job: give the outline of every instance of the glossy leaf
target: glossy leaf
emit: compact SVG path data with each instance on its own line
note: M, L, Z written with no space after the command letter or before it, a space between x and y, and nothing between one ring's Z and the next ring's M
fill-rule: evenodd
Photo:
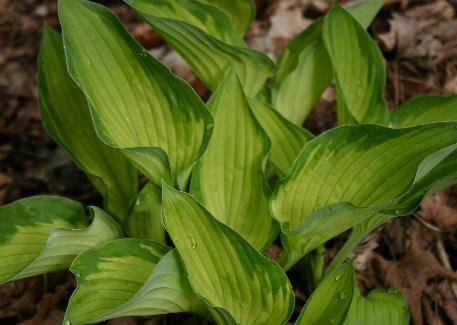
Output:
M374 325L382 325L386 324L395 325L405 325L409 324L409 314L406 301L401 293L394 289L379 289L371 291L366 297L361 296L357 290L354 294L354 297L349 310L345 325L363 325L367 324Z
M382 124L387 122L388 114L388 108L383 96L386 77L384 62L380 49L364 28L344 9L335 4L324 20L323 33L324 42L331 59L336 81L339 103L340 107L348 112L357 123L377 123Z
M59 17L63 28L67 63L70 73L82 90L88 100L98 136L105 142L122 150L135 165L156 184L160 184L162 179L171 179L181 187L185 186L191 169L206 147L212 129L212 119L204 104L188 84L176 77L162 64L151 56L132 38L114 15L102 6L82 0L59 0Z
M84 324L98 322L110 317L109 314L111 310L122 305L135 295L143 286L150 276L160 259L169 251L168 247L153 241L138 239L122 239L109 242L95 249L89 250L78 256L74 261L70 269L78 281L78 285L71 297L66 311L64 323L73 324Z
M285 274L278 265L261 254L235 231L218 221L191 196L164 185L163 190L163 207L162 214L165 226L181 257L188 274L190 282L195 292L203 298L211 308L212 314L219 323L254 324L282 324L289 318L293 308L294 298L291 286Z
M278 60L278 71L273 82L272 93L272 98L273 106L287 118L294 123L301 125L315 104L331 81L333 77L332 63L322 40L322 34L323 20L319 19L298 35L286 46ZM383 4L383 0L362 0L351 4L347 8L348 12L365 28L370 24Z
M270 147L270 143L267 136L257 121L250 108L238 78L232 71L211 98L208 105L214 117L215 122L214 131L207 149L194 171L191 184L191 192L217 219L235 229L257 248L262 248L272 241L278 230L277 224L271 216L268 205L270 192L263 171L263 165Z
M351 303L355 285L354 274L352 263L347 262L324 278L310 297L295 324L300 325L343 324L346 318Z
M0 207L0 216L2 223L0 230L0 283L20 279L61 269L68 267L78 254L88 249L122 236L121 231L115 222L103 211L94 207L90 209L95 221L86 229L87 221L83 206L76 202L63 198L47 196L36 196L19 200Z
M190 286L186 272L176 250L172 250L164 255L156 265L153 272L141 288L135 295L122 305L107 312L102 318L105 319L128 316L147 316L160 314L186 312L191 312L207 316L208 311L205 304L202 299L195 294Z
M42 44L39 56L38 75L39 99L43 125L52 138L69 154L72 159L87 175L94 185L103 196L106 208L120 219L125 218L132 204L137 191L137 173L122 154L99 140L95 132L86 99L67 72L62 40L59 34L45 26Z
M413 97L391 113L390 118L392 127L398 128L443 121L457 121L457 95L448 96L428 95Z
M255 17L255 10L254 3L250 0L199 0L199 1L213 5L218 8L224 11L229 17L232 23L239 33L242 33L247 30L251 22Z
M336 128L321 135L305 145L294 164L288 177L281 182L274 195L271 203L272 211L286 233L286 251L288 246L295 251L292 255L302 256L333 236L373 217L379 212L390 215L405 215L415 209L423 197L438 189L456 182L455 174L457 159L456 147L457 139L456 123L438 123L403 129L393 129L372 125L350 126ZM288 265L297 260L296 256L292 260L286 261ZM325 231L324 220L329 224ZM358 216L351 218L351 213Z
M289 172L292 164L305 144L313 139L314 137L309 131L296 125L285 118L276 110L272 107L258 100L253 99L249 99L249 104L256 118L269 137L271 144L270 159L274 166L277 172L281 177L286 176Z
M147 22L180 54L194 70L198 76L208 88L214 91L222 81L232 67L235 70L241 81L246 94L249 96L255 96L263 86L265 81L275 68L274 64L265 54L246 48L233 46L220 41L204 31L197 27L180 20L165 18L156 15L154 11L148 7L142 7L141 11L134 2L130 4L141 16Z
M127 4L131 4L135 9L141 12L152 13L157 17L168 18L183 21L198 28L217 39L228 44L244 47L245 43L242 37L231 23L229 18L226 13L222 11L212 4L208 4L197 0L176 0L171 2L166 0L136 0L132 4L128 0L124 0Z
M161 188L149 181L142 189L138 195L133 208L126 221L126 231L130 237L156 240L161 243L165 243L165 230L164 230L161 218Z

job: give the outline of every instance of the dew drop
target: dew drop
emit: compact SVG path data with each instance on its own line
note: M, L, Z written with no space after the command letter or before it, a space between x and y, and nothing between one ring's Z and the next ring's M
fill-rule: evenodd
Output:
M345 291L341 292L339 296L341 298L339 299L346 300L347 298L347 296L345 292L343 292Z
M206 130L211 130L214 126L214 125L210 123L211 124L207 124L205 127Z
M142 57L146 57L147 55L147 53L145 49L142 49L140 53L141 58ZM131 0L129 0L133 2L132 3L134 2Z
M335 277L335 281L339 281L340 280L340 276L339 275Z
M197 243L194 238L190 235L188 235L189 238L191 242L191 246L194 250L197 246Z

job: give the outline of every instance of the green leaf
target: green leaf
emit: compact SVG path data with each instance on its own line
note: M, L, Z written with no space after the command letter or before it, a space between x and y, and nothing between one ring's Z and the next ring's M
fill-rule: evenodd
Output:
M108 319L127 316L148 316L168 313L191 312L206 316L208 312L205 304L202 299L195 294L190 286L186 272L180 260L179 255L175 249L173 249L162 257L155 267L152 273L138 292L126 302L104 314L102 318L98 316L98 319Z
M256 118L267 134L271 142L270 159L280 177L286 176L289 172L292 164L305 144L315 138L309 131L296 125L285 118L276 110L272 107L258 100L253 99L249 99L248 102Z
M271 208L276 219L280 222L286 238L285 249L292 248L294 257L286 260L288 265L333 236L373 217L379 212L391 215L405 215L415 209L423 197L438 189L456 182L457 148L457 124L448 122L418 126L406 129L391 129L374 125L347 126L334 129L321 135L305 145L294 164L288 177L281 182L275 192L271 201Z
M95 132L86 99L69 75L67 71L62 41L61 37L55 32L49 28L45 27L39 56L38 75L39 99L43 125L52 138L69 154L72 159L87 175L93 184L104 197L105 207L117 217L122 220L127 215L137 193L137 173L124 157L119 152L100 141Z
M198 76L208 88L214 91L225 77L231 68L235 70L241 81L245 92L249 96L254 97L263 86L265 81L275 68L274 64L265 54L246 48L233 46L220 41L204 31L194 26L180 20L160 17L156 15L154 9L143 7L141 11L136 5L136 1L130 4L141 16L150 25L181 55L194 70Z
M151 56L132 38L114 15L102 6L82 0L59 0L59 16L64 34L65 50L69 72L84 93L89 103L97 134L105 143L122 150L135 165L156 184L161 184L161 179L172 180L183 188L193 166L205 149L211 133L212 119L203 102L187 83L176 77L162 64Z
M229 322L239 324L282 324L290 317L294 303L294 296L289 282L285 274L278 265L261 254L235 231L218 221L191 196L164 185L163 190L163 198L162 215L166 228L178 251L188 272L190 282L195 292L204 299L211 308L212 313L219 323Z
M111 310L122 305L137 294L148 279L159 261L171 248L156 242L142 239L130 239L113 240L95 249L86 251L77 257L71 266L70 270L77 277L78 285L71 297L66 311L64 323L73 324L83 324L99 322L107 318Z
M391 113L390 117L391 125L396 128L407 127L420 124L425 124L433 122L448 121L457 121L457 95L446 96L430 95L413 97Z
M361 296L356 289L353 300L351 304L347 318L344 324L347 325L363 325L367 324L374 325L382 325L386 324L393 325L405 325L409 324L409 314L406 301L401 293L394 289L378 289L372 291L365 297Z
M87 221L83 206L77 202L62 198L47 196L36 196L19 200L0 207L0 217L2 224L0 231L0 283L67 268L78 254L88 249L122 236L122 232L114 221L102 210L92 207L91 213L95 219L86 230Z
M333 78L332 63L322 40L322 34L323 20L319 19L298 35L286 46L278 60L278 70L273 82L272 93L272 98L273 106L287 118L294 123L301 125L313 107ZM350 14L365 28L370 24L383 4L383 0L363 0L354 3L346 8Z
M217 39L228 44L243 47L247 46L241 36L236 30L234 25L230 23L230 20L226 13L214 6L197 0L176 0L171 2L166 0L135 0L134 3L124 0L128 4L132 5L137 11L148 13L153 13L155 17L168 18L183 21L198 28Z
M300 325L340 324L343 324L349 309L354 291L355 284L353 267L351 262L347 262L324 278L313 293L307 302L295 324Z
M135 204L126 221L126 231L130 237L156 240L161 243L165 243L165 232L161 218L161 188L149 181L143 188L138 195Z
M230 18L231 22L240 34L246 31L250 24L255 18L255 8L252 0L199 0L199 1L213 5L224 11Z
M381 52L366 30L345 10L336 4L324 20L323 33L324 42L331 59L336 81L338 96L343 109L347 109L349 113L357 123L377 123L382 124L387 122L388 114L388 108L383 96L386 78L384 62Z
M232 70L211 98L208 105L214 117L215 123L213 134L207 149L194 171L191 184L191 192L217 219L233 228L245 237L251 244L260 249L270 243L277 234L278 228L269 211L269 198L270 192L263 171L263 165L270 147L268 137L258 123L250 108L238 78Z

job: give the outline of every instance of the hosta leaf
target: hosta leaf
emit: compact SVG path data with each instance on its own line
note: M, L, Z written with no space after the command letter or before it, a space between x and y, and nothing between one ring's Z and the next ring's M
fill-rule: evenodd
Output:
M386 76L383 58L380 50L368 33L348 12L336 4L324 20L323 33L324 42L331 59L336 81L338 97L343 108L347 110L357 123L386 123L388 116L387 105L383 97Z
M302 124L304 120L333 78L332 63L322 40L322 32L323 20L319 19L292 40L286 47L278 60L278 71L273 82L272 93L272 98L273 106L287 118L293 122L298 124ZM365 28L369 25L383 4L383 0L361 0L347 7L352 16Z
M354 291L354 273L352 263L347 262L324 278L310 297L295 324L300 325L340 324L343 324L349 309Z
M214 6L197 0L176 0L171 2L166 0L135 0L133 4L128 0L124 0L127 4L131 4L137 11L152 13L158 17L174 19L183 21L198 28L219 40L228 44L244 47L245 43L242 37L236 30L225 13Z
M78 285L68 304L64 322L71 324L79 324L94 323L103 320L112 309L120 306L134 296L143 286L150 276L159 260L168 252L170 248L156 242L142 239L133 239L129 238L112 241L95 249L86 251L75 259L70 269L78 281Z
M249 99L249 104L256 118L267 134L271 142L271 146L270 159L280 176L286 176L289 172L290 168L304 145L315 137L312 134L306 130L294 124L285 118L276 110L267 104L255 99Z
M350 307L346 321L343 323L346 325L363 325L367 324L374 325L382 325L386 324L393 325L405 325L409 324L409 314L406 301L401 293L394 289L379 289L371 291L366 297L360 295L357 290L354 294L353 300Z
M143 188L138 195L135 204L126 221L126 230L130 237L156 240L161 243L165 243L165 230L164 230L161 218L161 188L149 181Z
M105 142L122 150L137 167L156 184L161 184L162 179L170 180L171 176L180 187L184 187L191 169L206 147L211 131L212 119L204 104L194 91L182 80L172 75L166 67L147 53L128 33L115 16L108 10L100 5L81 0L59 0L59 15L63 30L67 62L70 74L77 82L88 100L98 136Z
M195 292L205 300L220 323L233 321L237 324L283 324L289 317L293 309L294 298L291 286L285 274L278 265L261 254L235 231L218 221L191 196L164 185L163 190L163 198L162 215L166 228L182 259L188 274L190 282Z
M106 208L121 220L127 215L137 191L137 173L122 154L100 141L95 132L86 99L69 75L67 71L62 41L61 37L55 32L45 26L42 44L39 56L39 75L38 80L40 107L43 125L52 138L70 155L72 159L87 175L96 188L103 194Z
M263 86L266 79L275 69L274 63L265 55L250 49L233 46L222 42L198 28L185 22L178 20L156 16L154 10L144 7L140 10L134 2L130 4L171 46L186 60L206 86L214 91L227 74L229 70L233 67L240 79L246 94L249 96L255 96Z
M250 108L238 79L233 70L213 95L208 105L214 117L215 123L213 134L207 149L194 171L191 184L191 192L219 220L235 229L257 248L262 248L271 241L277 233L278 228L270 213L268 203L270 191L267 186L263 170L264 161L270 147L268 137L258 123Z
M121 231L115 222L103 211L94 207L90 209L95 220L86 230L87 221L83 206L76 202L63 198L47 196L35 196L16 201L0 207L0 216L2 223L0 230L0 283L58 270L68 267L78 254L88 249L122 236Z
M297 227L292 230L285 230L282 239L283 252L280 258L280 263L286 271L291 267L301 258L324 244L329 240L350 229L370 220L375 217L382 207L372 208L365 208L357 207L347 202L331 204L319 209L303 220ZM339 266L346 259L346 255L334 266ZM288 226L283 224L283 228Z
M407 214L414 209L423 197L432 191L456 181L455 173L457 160L455 151L457 140L456 124L447 122L418 126L406 129L393 129L372 125L348 126L336 128L321 135L305 145L294 164L288 177L279 184L271 203L272 211L286 233L297 239L287 238L290 247L295 245L295 253L303 254L316 247L312 242L325 240L329 234L336 235L336 225L340 224L341 230L346 230L379 212L397 215ZM323 220L335 219L327 222L333 226L319 232L314 229L321 229ZM340 206L329 207L336 202L344 205ZM350 213L355 213L358 217L350 218ZM321 217L312 214L323 214ZM325 210L319 211L322 206Z
M138 292L126 302L118 307L104 314L103 319L106 319L125 316L143 316L169 313L188 312L192 312L207 316L207 309L205 304L202 299L195 294L190 286L186 272L176 250L172 250L164 255L156 265L153 272Z
M413 97L391 113L390 119L392 127L398 128L434 122L447 121L457 121L457 95L448 96L428 95L423 96Z
M213 5L224 11L230 18L231 22L238 31L238 32L243 33L249 26L251 22L255 17L255 10L254 3L250 0L198 0L212 5Z

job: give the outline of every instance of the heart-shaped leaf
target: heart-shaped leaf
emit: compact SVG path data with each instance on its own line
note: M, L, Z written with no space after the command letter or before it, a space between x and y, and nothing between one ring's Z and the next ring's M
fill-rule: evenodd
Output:
M68 74L65 59L62 40L58 34L49 28L45 27L39 56L38 73L39 100L43 126L54 140L65 149L72 159L87 175L94 185L103 196L106 208L121 220L126 217L137 193L137 173L124 156L98 139L92 121L86 99L77 86Z
M191 192L216 218L236 230L257 248L262 248L272 241L277 234L278 230L277 224L271 216L268 205L270 192L263 171L264 161L269 150L270 144L267 136L257 121L250 108L240 83L235 73L231 71L225 80L213 95L208 105L214 117L215 123L213 134L207 149L192 175Z
M130 237L156 240L161 243L165 243L165 230L164 230L161 218L161 188L149 181L142 189L138 195L133 208L126 220L126 231Z
M377 123L382 124L387 122L388 110L383 95L386 79L384 61L380 50L375 42L364 28L344 9L335 4L324 20L323 35L325 46L331 59L336 81L338 97L338 114L343 110L350 117L346 120L353 120L358 123Z
M409 324L409 314L406 301L402 294L394 289L379 289L371 291L366 297L361 296L357 289L354 295L354 297L349 310L346 321L343 323L346 325L363 325L367 324L374 325L382 325L386 324L395 325L405 325Z
M245 43L243 39L236 29L234 25L230 23L230 20L226 13L215 6L211 4L202 2L201 0L175 0L171 2L166 0L156 0L152 1L146 0L135 0L133 4L127 0L125 2L132 5L137 11L148 13L154 13L154 16L179 20L185 22L198 28L219 40L228 44L245 47Z
M213 5L218 8L224 11L230 18L231 22L240 34L247 30L251 22L255 17L255 10L254 3L250 0L199 0L199 1Z
M303 128L296 125L285 118L275 109L264 102L254 99L249 99L249 104L256 118L269 137L271 144L270 159L280 177L286 176L289 172L292 165L305 143L310 141L315 137L310 132Z
M287 118L294 123L301 125L313 107L333 78L332 62L329 57L325 48L322 38L323 19L319 19L298 35L286 46L278 60L278 68L277 73L273 82L272 93L272 100L273 106ZM361 0L346 7L349 13L365 28L370 24L383 4L383 0Z
M105 142L116 148L121 149L138 168L156 184L161 184L162 179L171 180L184 188L193 165L205 149L211 133L212 119L204 104L188 84L176 77L162 64L151 56L132 38L114 15L102 6L82 0L59 0L59 16L63 30L67 63L70 74L84 93L89 103L97 134Z
M157 242L141 239L134 239L130 238L112 241L95 249L89 250L78 256L74 261L70 269L78 281L78 285L71 297L66 311L64 323L73 324L83 324L99 322L110 317L110 311L122 305L134 296L143 286L150 276L160 259L171 249Z
M294 303L294 296L288 279L278 264L268 259L259 252L234 230L217 220L191 196L164 185L163 190L163 198L162 215L166 228L182 259L194 291L205 300L210 307L213 316L219 324L229 323L234 324L282 324L290 317Z
M355 283L353 266L351 262L347 262L325 277L312 294L307 302L295 324L298 325L343 324L351 304Z
M275 68L274 63L264 54L250 49L230 45L221 41L195 26L181 20L160 17L155 14L154 8L148 6L140 8L136 6L136 1L130 4L141 16L148 23L186 60L198 76L208 88L214 91L227 74L232 67L235 70L242 83L245 93L249 96L255 97L264 84L265 81Z
M457 95L448 96L428 95L424 95L411 98L391 113L390 118L392 127L398 128L443 121L457 121Z
M285 249L294 251L292 259L286 258L288 267L298 258L339 233L373 217L379 212L389 215L404 215L415 209L423 197L441 188L457 181L455 173L457 161L456 145L457 141L456 123L447 122L418 126L406 129L393 129L372 125L350 126L336 128L321 135L305 145L294 164L288 177L280 183L271 202L272 212L281 224L286 237Z
M92 224L86 229L87 219L82 205L74 201L58 197L44 196L36 196L19 200L0 207L0 218L2 222L0 229L0 283L20 279L61 269L68 267L78 254L90 248L99 246L103 243L121 237L122 232L115 222L103 211L94 207L90 209L94 219Z

